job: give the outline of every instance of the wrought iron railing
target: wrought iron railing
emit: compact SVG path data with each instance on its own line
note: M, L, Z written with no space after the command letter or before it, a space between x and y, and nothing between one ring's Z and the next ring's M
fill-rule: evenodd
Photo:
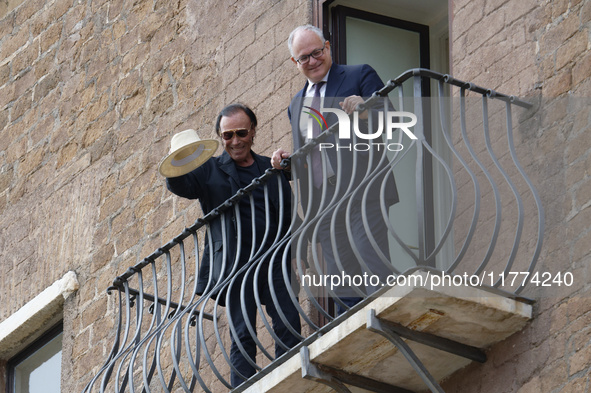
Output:
M265 209L266 228L261 241L253 241L248 259L222 251L222 263L231 265L231 273L216 280L211 277L203 294L197 296L197 281L204 242L214 251L209 234L214 221L233 217L237 238L230 239L224 229L224 242L241 243L241 233L257 231L253 224L241 220L239 201L249 201L253 221L256 214L251 191L262 188L268 202L270 179L284 175L273 168L184 231L113 281L108 293L118 293L118 312L111 353L84 391L225 391L231 389L230 373L240 373L230 355L230 340L234 336L239 352L246 354L227 306L244 308L248 303L257 305L258 319L245 318L247 330L258 350L257 357L245 360L258 374L235 390L239 391L296 352L277 335L262 304L263 291L267 291L280 319L297 341L308 343L346 317L352 299L381 296L389 285L401 285L401 279L421 269L439 277L449 277L452 284L474 285L518 297L536 271L544 227L544 213L537 193L518 161L513 139L515 107L528 109L531 105L509 96L424 69L414 69L389 82L362 105L369 109L368 130L375 129L378 114L396 111L401 118L410 111L418 119L412 130L417 140L398 129L380 150L364 148L371 143L352 134L351 149L322 150L323 180L320 196L312 195L312 149L322 143L334 143L340 125L333 126L292 154L283 164L291 167L293 198L286 195L277 181L280 204L291 204L291 218L280 205L278 217L270 218L268 205ZM313 278L349 273L350 264L339 255L345 245L358 263L356 274L378 274L378 281L347 287L316 285ZM270 220L291 221L287 233L271 232ZM374 250L370 259L358 245L359 230ZM302 326L292 325L284 312L287 307L298 311ZM400 200L396 205L388 183L395 178ZM327 246L331 248L334 267L326 267ZM332 299L345 314L339 317L327 299ZM353 159L352 173L343 170L345 159ZM277 296L276 285L284 285L288 295ZM431 85L438 92L427 97L425 87ZM283 355L278 360L272 352L273 345ZM410 212L410 219L397 220L397 216ZM389 142L403 149L387 149ZM388 236L384 237L374 229L386 230ZM345 239L336 239L334 233L342 233ZM390 92L398 93L394 98L386 98Z

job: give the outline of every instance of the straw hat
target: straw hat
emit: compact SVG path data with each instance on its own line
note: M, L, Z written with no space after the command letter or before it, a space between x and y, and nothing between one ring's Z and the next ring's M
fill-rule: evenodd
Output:
M192 129L187 129L172 136L170 154L163 159L159 166L159 173L166 177L177 177L188 173L197 168L207 161L216 152L218 145L218 141L211 139L201 140L196 131Z

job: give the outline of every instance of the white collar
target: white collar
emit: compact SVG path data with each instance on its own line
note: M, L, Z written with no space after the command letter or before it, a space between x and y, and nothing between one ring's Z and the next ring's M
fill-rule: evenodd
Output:
M329 69L325 76L320 80L322 81L317 82L317 83L321 82L325 82L327 83L330 72L330 69ZM316 83L315 83L308 79L308 86L307 91L309 91Z

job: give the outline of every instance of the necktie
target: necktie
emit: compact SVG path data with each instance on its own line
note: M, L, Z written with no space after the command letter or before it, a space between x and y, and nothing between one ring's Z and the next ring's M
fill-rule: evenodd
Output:
M318 145L312 151L312 163L313 183L316 188L320 188L322 181L322 165L321 154ZM314 95L312 100L311 107L319 111L320 111L320 91L322 87L325 82L321 81L314 85ZM320 125L317 121L313 121L313 137L316 138L320 133L321 129Z

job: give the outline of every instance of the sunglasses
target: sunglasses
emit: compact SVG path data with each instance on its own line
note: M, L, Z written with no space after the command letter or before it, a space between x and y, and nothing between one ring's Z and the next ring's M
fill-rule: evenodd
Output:
M246 137L249 133L250 129L238 129L234 130L230 130L222 132L221 135L224 140L230 140L236 135L241 138L242 138Z

